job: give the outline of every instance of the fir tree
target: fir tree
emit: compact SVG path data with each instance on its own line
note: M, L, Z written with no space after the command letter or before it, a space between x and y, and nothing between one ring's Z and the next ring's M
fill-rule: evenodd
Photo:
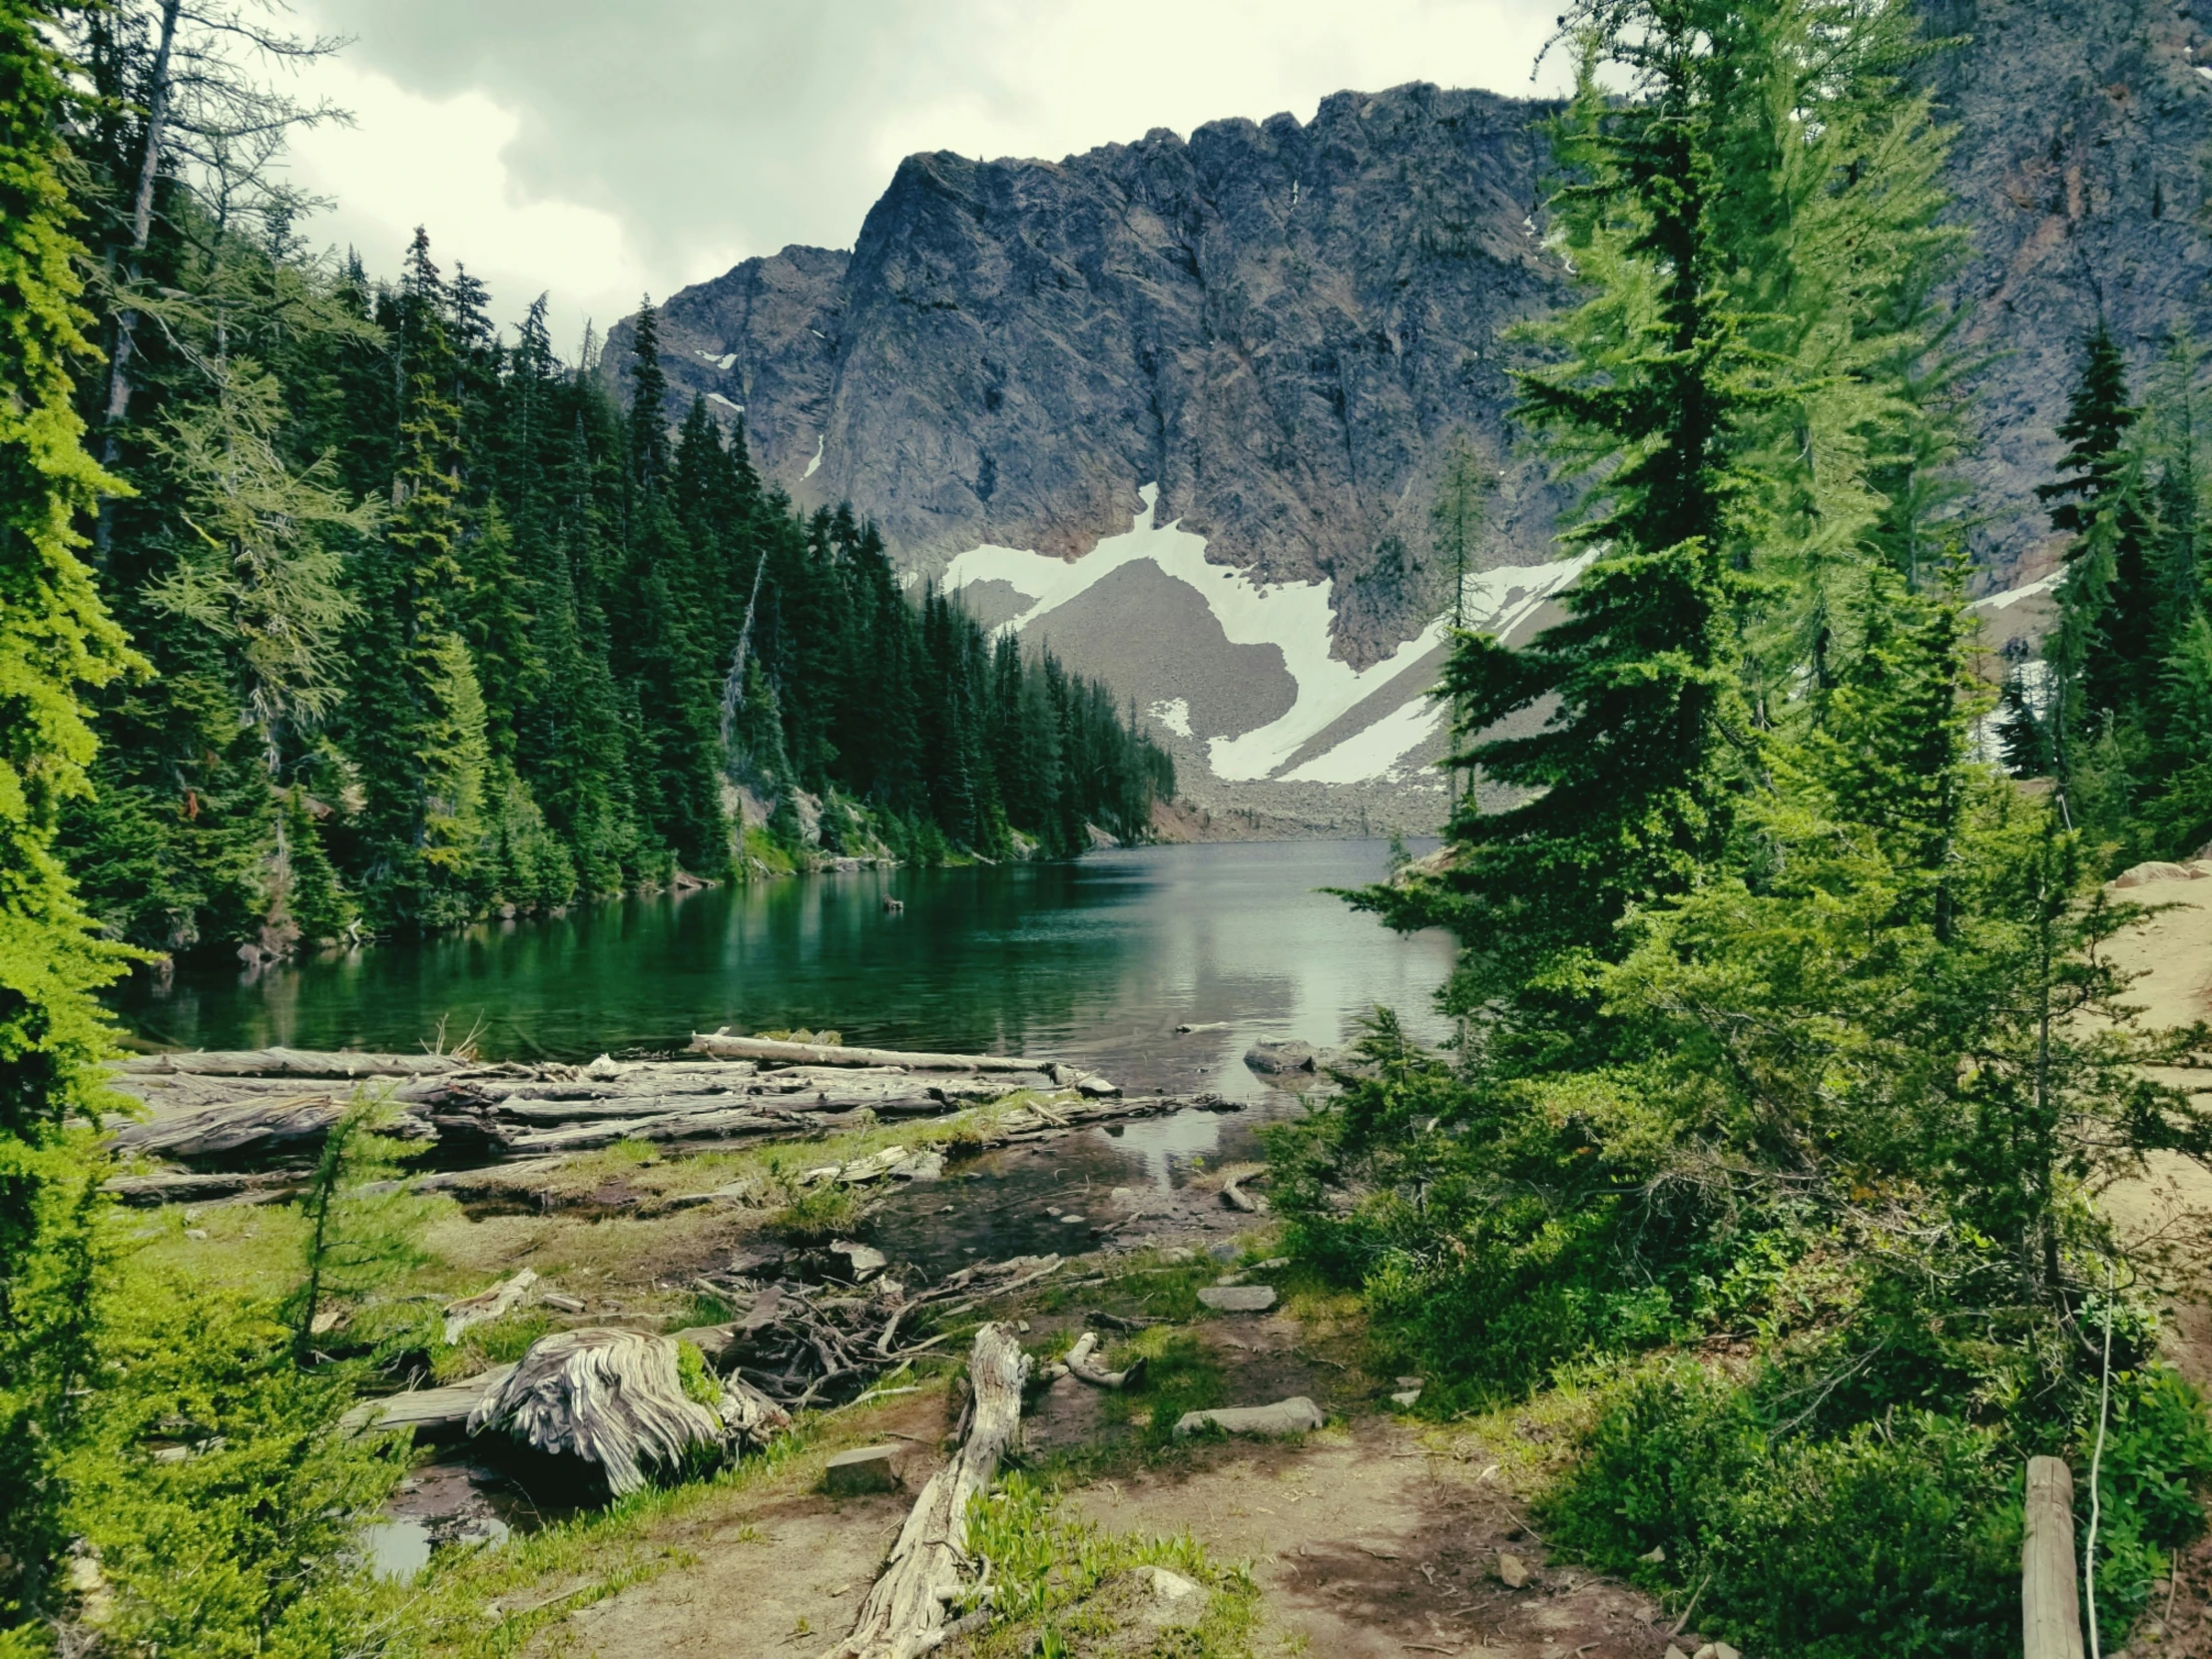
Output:
M0 329L0 1646L52 1615L64 1528L62 1468L93 1360L101 1164L71 1120L102 1105L96 1066L109 1042L93 993L121 970L125 954L95 939L54 847L62 803L85 790L94 745L82 698L133 664L124 637L104 611L78 549L102 493L119 487L93 462L73 399L71 364L90 355L65 171L70 161L52 123L71 95L47 35L59 24L57 9L29 0L0 2L0 289L9 294L7 327Z

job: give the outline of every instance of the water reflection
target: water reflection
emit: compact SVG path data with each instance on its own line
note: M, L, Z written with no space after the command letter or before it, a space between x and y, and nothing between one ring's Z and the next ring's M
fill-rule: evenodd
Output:
M491 923L453 935L330 954L245 976L228 964L184 962L167 982L145 975L118 989L117 1008L145 1038L188 1047L417 1048L443 1024L450 1038L476 1028L486 1056L584 1059L604 1050L676 1048L696 1029L835 1027L856 1043L1062 1052L1086 1056L1129 1086L1258 1093L1240 1058L1257 1037L1336 1043L1372 1003L1394 1003L1418 1029L1435 1030L1428 995L1449 965L1449 942L1436 934L1399 938L1319 888L1360 884L1383 873L1387 848L1374 841L1156 847L1096 854L1075 864L816 877L583 906L562 917ZM1176 1037L1175 1025L1216 1023L1222 1028ZM903 913L885 912L885 896L903 899ZM1150 1125L1160 1135L1203 1132Z

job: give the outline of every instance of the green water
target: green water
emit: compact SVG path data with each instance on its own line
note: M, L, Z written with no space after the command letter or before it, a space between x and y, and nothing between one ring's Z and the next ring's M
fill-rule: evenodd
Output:
M576 1058L681 1047L697 1029L835 1028L853 1043L1052 1054L1086 1059L1129 1087L1253 1091L1240 1055L1258 1037L1340 1042L1360 1012L1384 1001L1432 1031L1428 996L1449 966L1449 940L1433 933L1400 938L1318 888L1372 881L1385 870L1386 845L1363 841L1175 846L1098 853L1072 864L808 877L580 907L565 917L492 923L433 940L392 942L250 972L226 962L183 963L166 983L145 975L118 989L114 1006L142 1038L173 1046L418 1049L443 1027L450 1041L472 1031L485 1057ZM1224 1028L1177 1037L1177 1024L1218 1022Z

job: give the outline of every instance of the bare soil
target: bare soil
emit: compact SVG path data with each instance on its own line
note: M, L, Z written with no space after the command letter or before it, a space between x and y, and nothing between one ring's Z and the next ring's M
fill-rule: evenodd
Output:
M1660 1659L1670 1639L1645 1597L1569 1566L1553 1567L1500 1469L1526 1460L1495 1457L1479 1439L1375 1411L1370 1381L1325 1351L1346 1349L1353 1336L1283 1316L1210 1318L1193 1329L1227 1368L1233 1403L1259 1403L1304 1392L1344 1419L1297 1441L1205 1439L1148 1458L1105 1416L1100 1393L1066 1378L1039 1395L1024 1428L1030 1458L1121 1441L1126 1455L1105 1457L1106 1472L1068 1491L1073 1512L1114 1531L1168 1536L1188 1530L1222 1564L1246 1564L1262 1592L1259 1654L1376 1655L1429 1652L1483 1659ZM654 1542L687 1548L697 1560L569 1618L542 1646L583 1655L717 1655L717 1659L820 1654L843 1634L916 1489L939 1460L945 1405L932 1393L876 1419L879 1430L908 1434L904 1492L837 1501L813 1491L819 1455L710 1516L697 1516ZM1526 1583L1510 1589L1498 1575L1507 1554L1528 1568ZM1027 1340L1042 1341L1067 1318L1039 1316Z

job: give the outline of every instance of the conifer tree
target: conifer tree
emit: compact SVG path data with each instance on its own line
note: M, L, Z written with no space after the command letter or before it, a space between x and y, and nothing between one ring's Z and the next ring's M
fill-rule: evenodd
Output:
M126 955L97 939L77 901L54 845L62 803L85 790L94 745L82 698L133 665L125 638L105 612L78 550L101 495L118 487L90 457L70 368L90 355L65 171L69 161L54 124L71 93L48 42L58 10L35 0L0 0L0 291L8 295L6 325L0 328L0 1645L51 1613L62 1534L62 1464L93 1358L101 1165L72 1119L101 1107L97 1065L109 1042L93 993L121 970Z
M2125 360L2108 330L2100 325L2086 341L2083 370L2057 434L2066 444L2059 478L2037 488L2054 529L2068 535L2066 574L2059 591L2060 622L2044 653L2052 668L2050 720L2054 761L2061 779L2074 783L2092 743L2119 723L2136 723L2153 688L2163 635L2141 453L2130 437L2141 412L2130 403Z
M1484 815L1469 795L1449 831L1459 854L1448 877L1369 895L1396 925L1447 920L1483 953L1466 967L1460 995L1478 1002L1527 981L1532 964L1562 952L1602 948L1613 922L1631 900L1682 889L1718 851L1726 831L1729 788L1722 736L1735 697L1729 619L1744 551L1730 512L1746 487L1732 456L1743 417L1770 397L1728 295L1728 253L1713 242L1720 168L1714 68L1696 6L1644 7L1647 35L1603 39L1641 78L1636 101L1613 111L1595 87L1594 43L1574 112L1573 148L1586 173L1564 198L1576 258L1598 285L1597 295L1544 330L1567 354L1565 365L1522 374L1522 416L1581 453L1626 455L1569 542L1603 551L1563 601L1569 615L1521 651L1483 636L1461 636L1443 679L1463 739L1549 697L1559 712L1536 734L1477 742L1450 761L1537 796L1520 807Z

